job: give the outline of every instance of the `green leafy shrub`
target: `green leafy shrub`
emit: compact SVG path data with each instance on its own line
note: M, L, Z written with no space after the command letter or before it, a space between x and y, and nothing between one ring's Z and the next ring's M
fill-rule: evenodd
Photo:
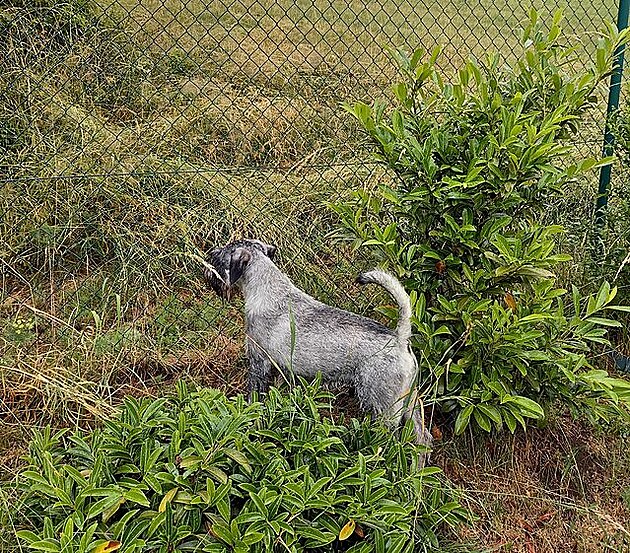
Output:
M519 423L525 428L527 419L544 419L546 405L559 399L594 417L610 415L621 401L630 402L630 384L591 367L586 358L593 344L606 343L606 327L618 324L602 315L617 293L605 282L594 297L582 298L575 287L568 303L551 270L571 258L556 251L555 236L564 231L560 226L540 224L546 206L580 176L601 163L589 158L571 166L571 140L587 110L595 103L597 86L610 71L615 46L626 37L611 29L600 39L594 64L580 70L579 57L562 39L559 12L546 30L533 11L522 37L522 50L513 64L491 53L484 64L470 59L450 83L437 70L438 49L427 60L420 49L410 57L398 51L394 56L403 78L393 88L397 105L390 109L380 101L371 106L360 102L348 108L371 137L377 159L392 171L395 181L354 191L351 198L333 206L341 217L344 236L369 249L404 279L415 305L416 346L423 370L422 389L434 387L443 410L456 414L455 429L459 434L471 423L486 431L506 425L512 433Z
M418 468L412 429L405 428L400 439L380 425L354 420L337 423L324 414L330 409L330 396L320 390L317 384L297 386L288 394L272 389L263 403L247 404L241 395L231 400L219 391L207 389L191 392L180 382L177 398L150 400L127 399L119 416L94 432L79 432L69 436L48 431L37 434L32 442L28 468L20 475L25 494L18 510L28 521L17 534L33 550L52 552L93 551L107 540L121 544L121 551L330 551L333 546L350 551L409 551L430 550L437 544L436 529L439 524L461 521L463 511L444 491L435 467Z
M595 261L592 265L592 272L599 277L603 276L609 279L619 287L621 297L625 300L630 299L630 153L630 108L627 104L612 116L611 125L616 142L616 152L618 160L613 172L614 177L610 187L610 192L606 211L607 223L602 241L600 255L595 256Z

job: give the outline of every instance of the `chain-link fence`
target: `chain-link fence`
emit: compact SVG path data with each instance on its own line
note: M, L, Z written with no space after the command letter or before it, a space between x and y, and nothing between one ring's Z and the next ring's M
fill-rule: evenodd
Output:
M327 204L357 185L383 178L381 170L371 163L361 132L340 107L343 102L387 96L394 73L386 48L443 45L442 68L455 71L464 58L494 49L509 57L531 4L497 0L357 1L221 0L16 0L0 3L0 261L1 266L0 333L3 416L6 422L14 402L34 402L32 388L47 388L48 396L71 397L76 404L96 391L99 397L191 371L231 391L241 387L239 309L221 304L203 285L200 265L188 255L245 235L278 244L281 265L301 287L329 302L368 309L351 282L367 263L330 238L336 222ZM615 0L598 0L595 4L572 0L556 4L533 2L543 18L562 7L568 32L593 38L616 13ZM590 126L584 144L598 152L601 142L601 127ZM43 411L33 403L32 417Z

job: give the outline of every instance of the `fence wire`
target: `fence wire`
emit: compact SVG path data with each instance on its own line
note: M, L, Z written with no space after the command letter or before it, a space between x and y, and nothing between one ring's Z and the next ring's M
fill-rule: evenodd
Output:
M532 6L545 18L561 6L569 33L593 38L616 13L614 0L521 3L513 0L427 0L305 1L274 0L27 0L0 2L0 327L0 372L4 372L1 414L6 420L12 402L31 400L19 382L64 393L66 382L96 382L103 388L132 390L152 379L169 379L187 372L206 375L213 383L236 391L242 383L239 365L241 342L238 306L222 305L203 285L200 266L190 255L244 235L277 243L282 266L302 288L327 301L365 311L370 302L353 287L354 275L370 262L331 239L335 219L327 205L356 186L383 178L382 170L370 162L362 134L339 106L344 102L385 96L395 74L386 49L443 46L442 69L453 72L470 55L481 57L491 48L509 57L518 40L518 29ZM584 138L584 147L599 150L602 130L593 125Z

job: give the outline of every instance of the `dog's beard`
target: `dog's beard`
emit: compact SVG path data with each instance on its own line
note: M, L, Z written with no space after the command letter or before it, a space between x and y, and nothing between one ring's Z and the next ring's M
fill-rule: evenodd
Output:
M238 287L230 286L214 271L212 272L206 272L206 278L208 283L214 292L222 299L228 302L232 300L238 293Z

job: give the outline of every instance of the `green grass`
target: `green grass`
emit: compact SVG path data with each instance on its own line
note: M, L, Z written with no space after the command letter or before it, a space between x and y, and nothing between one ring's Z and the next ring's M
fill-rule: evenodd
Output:
M128 24L131 32L137 32L161 51L176 51L193 57L200 67L220 67L222 72L246 73L272 79L276 74L293 75L318 70L328 73L352 71L359 81L370 82L376 76L383 83L383 69L391 69L382 47L390 46L425 47L430 49L437 44L445 45L448 60L457 64L470 54L481 56L491 47L508 54L517 43L515 32L532 6L544 16L561 6L565 11L567 28L577 33L596 33L603 18L614 19L617 6L610 0L599 1L588 5L575 0L560 4L537 1L532 3L480 1L471 3L457 0L418 2L395 0L359 2L326 1L248 0L202 2L194 0L184 2L155 0L139 3L135 0L100 0L101 8Z

